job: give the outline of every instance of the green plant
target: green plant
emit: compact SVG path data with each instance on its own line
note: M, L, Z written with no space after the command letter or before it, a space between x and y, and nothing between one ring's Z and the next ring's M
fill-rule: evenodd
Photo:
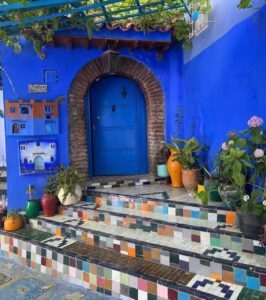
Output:
M197 199L198 197L201 201L202 205L208 205L209 199L209 193L206 191L201 191L196 193Z
M57 176L55 175L53 176L51 176L47 178L46 184L44 188L44 193L47 194L56 195L58 187L57 178Z
M61 188L62 189L64 190L64 194L63 197L65 200L68 195L69 194L73 196L77 197L75 190L77 185L83 186L83 180L81 176L79 175L78 171L71 167L66 168L62 167L60 167L56 176L57 188L57 192L59 192Z
M238 3L238 8L242 9L251 8L252 6L252 0L241 0L239 4Z
M266 135L263 126L263 120L257 116L253 116L247 123L249 127L248 129L239 131L229 131L227 141L223 143L216 162L221 177L224 182L234 185L235 189L239 192L240 208L245 211L252 211L253 213L258 215L266 213L265 209L266 203Z
M43 59L45 56L42 47L46 44L53 41L53 37L58 29L80 28L86 29L90 38L94 30L97 30L102 26L96 23L100 21L99 14L99 8L91 9L87 11L85 9L82 13L66 13L70 10L77 8L77 4L68 4L55 7L41 7L37 9L28 11L22 10L24 9L9 12L5 14L5 21L18 21L15 31L9 27L3 27L0 31L0 40L4 42L7 46L12 46L17 54L21 51L19 36L22 35L33 43L34 48L39 57ZM172 29L174 39L178 41L184 41L184 46L187 47L191 46L190 33L192 24L186 20L187 11L180 8L171 10L163 11L164 4L159 2L153 9L158 12L153 14L139 17L127 17L130 7L133 11L137 9L136 2L131 0L126 0L118 3L110 4L107 9L106 14L109 24L121 24L126 27L129 24L134 24L144 32L148 31L150 26L165 26ZM195 11L207 12L211 10L210 0L188 0L187 4ZM33 20L44 15L49 15L53 15L53 18L37 21ZM16 2L16 4L21 3L26 7L27 1L8 0L8 4ZM55 15L58 13L63 14L64 12L68 16L60 19ZM153 2L150 0L145 0L140 3L149 6ZM174 5L172 0L167 0L165 5ZM90 5L94 2L86 0L81 3ZM31 23L25 23L26 20L33 19ZM121 20L112 20L115 18L121 18ZM127 12L121 12L121 10L127 10ZM105 17L102 22L106 22Z
M172 138L172 145L170 144L166 144L169 149L175 152L174 157L174 159L181 163L183 169L187 170L195 168L199 167L198 166L198 162L196 153L200 152L200 151L205 149L205 147L201 146L195 137L192 137L192 138L188 140L176 138Z
M6 218L13 218L19 215L19 213L14 209L13 209L7 213Z
M29 200L31 200L29 201L34 200L33 197L34 193L35 195L36 193L34 185L29 184L26 190L26 194L30 195L29 196Z
M250 157L247 153L246 150L242 150L232 145L227 149L229 150L224 150L219 153L217 163L219 170L220 177L223 182L229 184L233 184L239 191L242 195L244 192L245 186L248 173L249 169L253 169L253 165L251 163Z

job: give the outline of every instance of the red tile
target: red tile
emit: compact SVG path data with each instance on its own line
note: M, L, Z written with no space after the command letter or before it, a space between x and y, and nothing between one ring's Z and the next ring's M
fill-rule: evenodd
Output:
M177 291L169 288L168 291L168 299L171 300L177 300L178 299L178 295Z

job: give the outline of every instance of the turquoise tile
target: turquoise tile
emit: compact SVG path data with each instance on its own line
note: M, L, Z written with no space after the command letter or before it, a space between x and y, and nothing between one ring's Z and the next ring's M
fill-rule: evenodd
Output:
M245 283L247 279L247 271L243 269L235 268L234 273L234 280L237 281L243 282Z
M179 292L178 295L178 300L190 300L190 295L186 293L182 292Z
M247 287L251 289L260 289L260 285L259 278L256 278L247 276Z
M200 217L200 211L192 211L191 215L193 219L194 218L199 219Z
M88 272L89 272L89 263L84 261L82 263L82 267L83 271Z
M168 206L163 206L163 214L168 214Z

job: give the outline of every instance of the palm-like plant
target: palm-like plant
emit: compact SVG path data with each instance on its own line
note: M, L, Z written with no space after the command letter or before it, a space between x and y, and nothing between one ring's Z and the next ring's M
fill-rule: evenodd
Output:
M169 149L175 153L174 155L174 159L182 164L183 169L188 170L192 169L196 167L197 167L198 162L196 153L200 152L200 151L205 149L205 147L199 144L198 140L194 137L191 138L187 140L178 138L171 138L172 142L172 144L166 144Z

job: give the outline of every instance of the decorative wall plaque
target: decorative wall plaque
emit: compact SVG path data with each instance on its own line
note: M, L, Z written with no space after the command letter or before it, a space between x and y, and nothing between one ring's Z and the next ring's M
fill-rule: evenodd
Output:
M28 87L28 92L31 93L47 93L47 84L29 84Z

